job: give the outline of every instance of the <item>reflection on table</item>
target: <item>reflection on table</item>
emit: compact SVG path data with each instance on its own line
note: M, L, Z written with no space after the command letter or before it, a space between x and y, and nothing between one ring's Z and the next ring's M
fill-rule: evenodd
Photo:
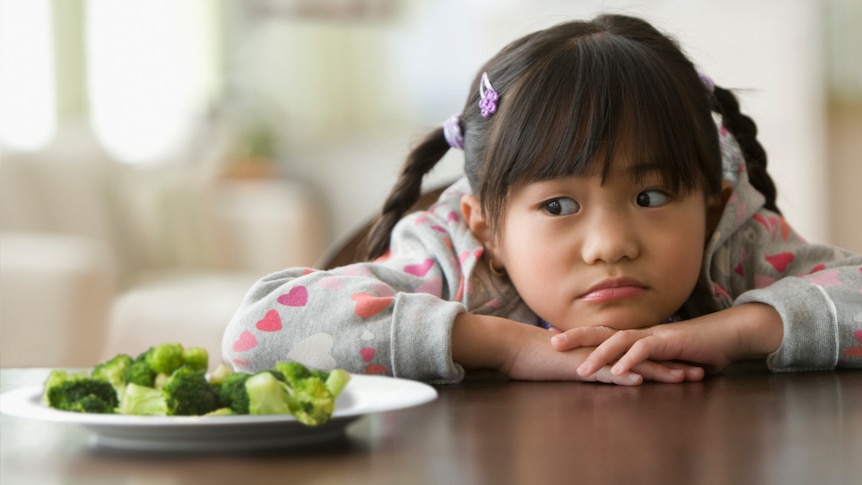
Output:
M325 444L264 451L181 455L124 453L93 447L89 432L79 427L5 417L0 418L0 480L4 485L23 483L376 483L511 483L850 484L862 482L862 371L772 375L760 366L741 366L700 383L678 385L648 384L634 388L567 382L514 382L495 374L477 374L456 386L438 386L439 399L415 408L366 416L349 426L344 437ZM46 370L3 369L0 374L3 391L42 383Z

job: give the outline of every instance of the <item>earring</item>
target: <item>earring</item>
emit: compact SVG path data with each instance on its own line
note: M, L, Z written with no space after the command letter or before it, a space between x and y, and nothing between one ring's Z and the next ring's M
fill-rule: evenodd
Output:
M495 276L499 278L502 278L506 276L506 273L504 269L499 271L496 267L495 269L493 262L491 258L488 258L488 266L491 273Z

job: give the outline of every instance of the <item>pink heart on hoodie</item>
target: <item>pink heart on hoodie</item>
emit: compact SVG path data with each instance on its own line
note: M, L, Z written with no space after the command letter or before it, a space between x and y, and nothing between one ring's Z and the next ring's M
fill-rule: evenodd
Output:
M305 286L296 286L289 291L289 292L278 297L277 301L283 305L296 307L305 306L308 299L308 293Z
M420 264L416 264L406 265L404 268L404 272L411 274L418 277L424 277L431 268L434 263L433 259L429 258Z
M232 344L232 350L236 352L241 352L249 350L257 346L258 342L254 335L248 331L243 331L240 335L238 339Z

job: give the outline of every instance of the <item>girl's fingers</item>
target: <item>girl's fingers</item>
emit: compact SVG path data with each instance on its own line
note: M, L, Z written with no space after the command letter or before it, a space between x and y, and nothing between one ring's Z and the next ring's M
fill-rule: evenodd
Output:
M551 343L553 348L558 351L565 351L580 347L594 347L600 345L616 333L616 330L605 327L582 327L558 333L551 338Z
M628 352L632 352L632 347L639 342L632 331L626 331L624 332L616 332L597 346L577 369L577 372L582 376L589 376L599 369L616 361L622 356ZM633 364L646 359L642 358L633 363L626 363L622 366L615 365L613 369L615 375L619 375L630 370Z
M701 381L704 377L704 371L702 368L678 362L664 362L644 361L635 366L633 370L643 375L643 379L666 383L677 383L689 381ZM626 375L631 372L626 372L620 375Z
M632 372L626 372L619 375L613 374L608 366L605 366L583 380L593 381L626 386L633 386L640 385L644 379L642 375Z
M631 368L640 363L648 360L652 357L660 350L657 347L663 346L661 340L653 336L648 336L635 341L625 349L619 350L620 346L626 345L626 342L619 343L616 347L619 352L617 362L613 365L612 370L615 374L621 374L629 371Z
M646 380L670 383L702 380L705 373L703 368L679 362L666 361L664 340L652 335L643 336L643 333L635 331L622 331L615 334L597 347L584 361L577 369L578 374L585 378L609 367L612 375L628 378L633 372Z

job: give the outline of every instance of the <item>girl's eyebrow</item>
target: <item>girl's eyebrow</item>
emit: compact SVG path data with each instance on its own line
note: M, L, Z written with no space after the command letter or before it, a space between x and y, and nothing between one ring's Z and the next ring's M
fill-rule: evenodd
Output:
M557 190L558 187L563 184L561 178L555 178L553 179L528 181L524 183L523 188L531 192L537 192L550 191Z
M667 176L667 167L658 162L652 161L646 161L644 162L635 162L619 167L622 169L633 175L637 178L655 175Z

